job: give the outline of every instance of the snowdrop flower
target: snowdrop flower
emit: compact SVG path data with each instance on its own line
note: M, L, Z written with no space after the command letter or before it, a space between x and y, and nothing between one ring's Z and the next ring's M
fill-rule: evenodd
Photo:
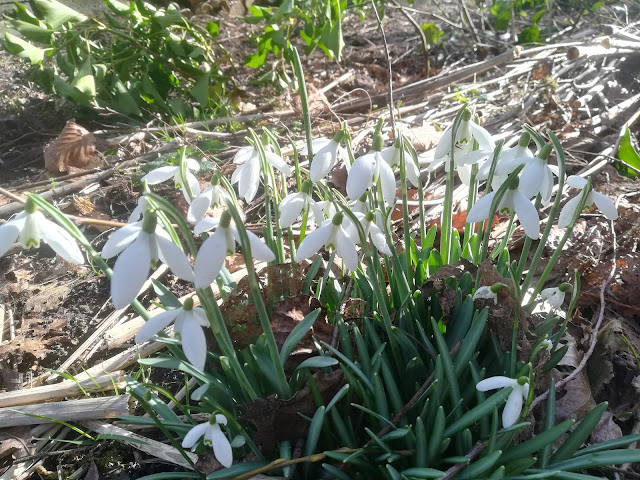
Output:
M248 146L240 149L236 154L234 158L234 164L242 164L232 173L231 184L238 184L239 197L243 197L248 204L254 199L259 186L260 176L262 169L259 150L252 146ZM264 147L265 158L269 164L287 176L291 174L291 167L280 156Z
M231 215L228 211L224 211L218 221L216 231L203 244L200 249L197 256L194 269L195 285L197 289L208 287L216 278L221 270L227 255L232 255L235 251L236 242L240 243L240 236L237 229L230 225L231 219ZM254 258L267 262L275 260L275 255L268 246L259 239L256 235L251 232L247 231L251 252Z
M381 155L389 165L393 171L399 170L400 166L400 158L401 154L400 143L400 139L396 139L393 146L385 148L381 151ZM420 171L411 154L407 149L404 149L405 172L407 178L411 184L417 187L419 182Z
M550 306L554 308L558 308L562 306L564 302L566 292L571 289L571 285L567 283L563 283L557 287L544 289L540 293L542 300L547 302Z
M154 170L142 177L142 182L146 181L150 185L154 185L162 183L173 178L177 188L181 189L187 202L190 203L192 199L191 195L196 196L200 193L200 187L197 179L190 171L198 171L200 167L199 163L194 159L186 158L186 171L185 178L182 177L181 166L168 166L160 167Z
M533 239L538 239L540 230L540 222L537 210L531 203L528 197L522 193L520 186L521 184L518 177L508 179L511 183L509 187L502 198L498 207L498 212L505 213L516 213L526 235ZM475 203L467 215L467 223L474 223L482 221L489 217L492 202L497 190L495 190L481 198Z
M165 311L149 319L136 334L135 340L138 344L143 343L149 340L156 334L164 329L173 322L174 324L174 330L180 337L184 354L191 364L200 370L204 370L207 352L206 338L202 327L207 327L209 324L205 311L199 307L193 307L193 298L187 298L182 307Z
M193 281L193 271L186 255L171 239L158 222L156 214L148 210L144 214L143 220L129 224L113 233L103 247L101 254L103 258L108 259L120 254L114 266L111 281L111 293L113 303L116 309L124 308L134 300L149 275L150 268L155 268L158 259L167 264L173 273L180 278L187 281Z
M465 110L463 117L455 136L455 148L453 152L454 160L454 166L464 184L469 185L472 166L489 157L495 149L496 145L488 131L471 120L471 111ZM452 151L453 135L452 128L448 128L439 141L435 149L433 162L428 166L428 171L433 171L444 163L446 172L448 172L450 167L450 159ZM474 146L474 141L478 143L478 150L473 150Z
M548 144L543 146L537 156L533 157L516 157L503 161L500 166L496 168L496 172L500 175L508 174L520 165L526 164L520 175L520 180L522 185L521 190L529 199L534 198L540 193L543 205L547 205L550 201L554 184L553 175L559 176L558 166L548 165L547 160L552 150L552 146Z
M147 200L145 196L141 196L138 198L137 205L131 213L127 221L128 224L134 223L142 219L144 213L149 207Z
M342 226L344 214L341 212L333 216L332 220L327 220L317 229L307 235L300 244L296 252L295 261L298 262L310 257L319 251L323 246L327 249L334 249L342 259L346 267L351 271L357 270L358 266L358 258L355 243Z
M365 192L360 198L354 201L348 203L351 210L354 214L360 213L364 216L371 208L368 201L368 194Z
M479 287L476 291L473 296L473 300L480 299L493 299L496 306L498 302L498 298L497 293L505 286L500 283L496 283L490 286L485 286Z
M219 425L227 425L227 420L225 416L220 414L216 414L211 416L207 423L200 424L192 428L183 439L182 448L190 448L194 446L200 438L204 437L204 441L205 445L212 446L215 457L221 465L227 468L231 467L233 462L231 445L229 441L222 431Z
M343 140L345 133L342 129L336 133L332 139L320 138L312 140L313 157L309 168L311 181L316 182L326 177L335 165L339 157L346 158L347 156L345 149L339 144ZM306 147L300 153L304 155L308 155L308 151Z
M17 240L24 249L38 248L42 239L61 257L74 264L84 264L84 258L76 242L70 234L60 226L45 218L44 214L38 211L37 203L29 197L26 202L24 211L0 226L0 256L3 256Z
M484 392L489 390L512 387L513 389L507 400L502 416L502 422L503 428L507 428L515 424L521 413L523 405L523 400L527 398L529 393L528 377L521 377L517 379L501 376L496 376L482 380L476 386L476 390Z
M383 221L381 213L378 210L374 211L369 211L365 214L353 212L358 219L364 231L365 238L371 238L372 242L379 252L390 256L392 253L381 225L383 225ZM345 230L349 236L353 239L355 243L360 243L357 227L350 222Z
M503 148L500 153L496 161L496 165L492 182L492 189L497 190L500 186L508 177L508 176L520 163L513 165L511 164L516 158L525 162L527 158L532 158L534 155L528 147L531 137L529 133L523 132L520 138L517 146L510 148ZM492 164L493 155L490 155L487 160L480 167L476 176L476 180L487 180L489 175Z
M286 196L280 203L280 224L281 228L287 228L293 224L296 219L308 211L308 217L314 225L319 224L324 220L324 216L322 206L312 198L310 194L312 189L312 181L308 180L303 183L301 192L293 193Z
M201 220L205 215L209 208L214 208L220 206L225 206L227 200L232 200L229 194L220 184L220 174L216 172L211 176L211 184L202 192L194 198L189 208L187 215L187 219L190 223L194 224Z
M616 220L618 216L616 207L612 200L608 197L592 190L587 196L584 206L585 208L595 204L606 217L611 220ZM579 204L581 195L577 195L566 203L561 212L559 217L558 224L559 228L565 228L570 224L575 214ZM582 189L587 185L587 180L581 177L572 175L567 178L567 184L573 188Z
M380 183L383 199L388 204L392 206L395 202L396 184L394 172L389 165L384 159L381 154L383 139L381 135L376 135L373 140L372 150L368 153L356 159L350 169L347 180L346 187L347 193L351 199L359 198L364 194L366 190L374 185Z

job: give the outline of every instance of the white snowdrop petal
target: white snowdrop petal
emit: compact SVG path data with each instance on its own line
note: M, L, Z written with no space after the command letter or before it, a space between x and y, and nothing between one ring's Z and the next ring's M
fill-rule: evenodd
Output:
M184 354L189 362L195 367L200 370L204 370L206 361L207 351L206 339L204 331L197 321L190 312L183 311L183 320L182 327L180 331L180 335Z
M471 209L467 214L466 223L476 223L487 219L490 213L491 205L496 192L494 191L482 197L473 205Z
M198 289L207 287L214 282L220 271L223 265L227 255L227 241L224 229L220 228L203 243L198 253L195 263L194 273L195 287Z
M269 262L275 260L275 255L271 249L256 235L250 231L246 231L249 240L251 251L252 257L257 259L263 261ZM233 228L232 231L237 242L240 244L239 234L235 228Z
M286 228L292 225L299 216L300 216L305 204L305 195L301 192L287 195L282 201L280 205L280 224L281 228Z
M369 233L373 243L380 252L390 256L392 252L387 242L385 235L377 225L373 224L371 228Z
M554 182L552 170L547 166L543 171L543 175L544 177L541 183L540 193L543 205L547 205L550 201L553 191Z
M175 309L164 311L147 320L137 333L135 337L135 340L137 344L143 343L151 339L154 335L163 330L171 324L182 310L180 307L179 309Z
M338 155L338 144L334 142L329 141L320 149L314 154L310 169L310 178L314 183L322 179L329 173L336 163ZM315 153L315 145L314 147L314 151Z
M480 150L491 152L495 149L495 143L492 138L489 132L484 128L474 122L469 122L469 126L471 133L478 144Z
M192 158L187 158L186 161L188 170L196 171L197 172L200 168L200 163L196 160Z
M275 168L283 173L287 176L291 175L292 171L291 168L282 157L273 152L265 151L265 155L268 162Z
M459 166L458 166L456 170L460 179L465 185L469 186L471 182L472 165L461 165Z
M43 218L40 223L42 237L47 244L61 257L71 263L80 265L84 263L84 258L80 249L74 238L63 228L49 220Z
M227 417L221 414L216 414L215 417L216 423L224 425L227 425Z
M106 259L110 258L118 254L132 242L133 242L142 230L142 222L140 221L125 226L112 233L102 249L101 256Z
M181 279L187 281L193 281L193 270L186 254L173 242L162 237L156 236L159 257L162 262L168 265L172 272Z
M194 224L201 220L206 214L212 202L213 192L213 187L209 187L195 197L189 207L187 214L187 219L189 223Z
M116 309L124 308L134 300L148 277L151 264L151 255L149 234L140 231L138 238L125 249L117 259L113 269L113 274L111 280L111 292L113 304Z
M473 300L480 299L493 299L495 304L497 304L497 294L493 292L492 291L490 286L482 286L477 289L473 296Z
M477 391L485 391L507 387L509 386L514 387L518 384L516 380L508 377L502 376L494 376L480 381L476 386Z
M210 428L209 433L210 439L212 443L214 454L219 463L227 468L231 467L233 463L232 450L230 443L218 425L215 425Z
M379 164L379 182L381 183L381 187L384 201L391 206L395 205L396 185L395 174L389 165L386 162L382 161Z
M347 193L352 200L355 200L361 197L364 192L372 185L376 167L376 162L373 154L367 154L356 159L351 167L347 180L346 187Z
M526 197L530 199L536 196L541 190L541 185L544 178L544 172L545 164L539 159L533 159L522 171L518 190L523 193Z
M164 166L156 169L143 176L141 180L144 182L145 181L150 185L155 185L166 181L175 176L179 171L179 167L175 166Z
M519 220L524 230L526 235L533 239L538 239L540 234L540 222L538 212L535 207L526 196L525 196L518 190L516 190L513 197L515 210Z
M613 201L607 196L598 192L593 191L591 195L593 200L595 204L599 209L605 216L607 218L611 220L615 220L618 218L618 214L617 209Z
M200 185L198 179L188 170L187 169L186 176L186 181L189 186L191 193L194 197L194 198L198 196L200 193ZM185 199L190 200L189 198L185 196Z
M588 181L584 178L576 175L572 175L568 177L567 177L566 181L567 185L574 188L581 189L585 187Z
M254 199L259 186L260 176L260 161L256 154L250 158L245 165L245 167L238 179L238 187L240 196L249 204Z
M356 247L351 239L342 228L338 227L339 231L337 232L336 243L337 243L336 248L337 252L343 261L348 270L352 272L356 271L358 267L358 259Z
M192 312L193 315L198 324L204 327L209 327L210 325L206 313L203 308L199 307L193 307Z
M558 227L562 228L566 228L571 222L575 214L579 204L581 195L571 198L563 207L559 216L558 223Z
M329 222L305 236L303 240L298 247L295 257L295 261L299 262L310 257L315 254L325 245L331 234L333 227L333 223Z
M194 234L199 235L203 233L211 230L218 227L220 220L217 218L207 217L209 218L204 218L198 222L194 228Z
M491 153L483 150L476 150L465 154L460 157L454 159L457 166L467 165L471 165L476 164L485 159L489 157L490 154Z
M515 424L520 416L522 409L523 403L522 388L519 386L515 386L508 398L502 414L502 423L504 428L507 428Z
M251 146L241 148L234 157L233 164L241 164L247 162L251 156L255 154L255 149Z
M452 144L452 128L448 128L444 133L440 139L436 147L434 154L434 159L437 160L442 158L448 155L451 150Z
M19 223L14 220L12 220L0 226L0 256L3 256L16 241L20 233L21 227L24 223L23 219Z
M186 434L181 444L183 448L190 448L194 446L198 441L207 431L210 425L206 422L195 426Z

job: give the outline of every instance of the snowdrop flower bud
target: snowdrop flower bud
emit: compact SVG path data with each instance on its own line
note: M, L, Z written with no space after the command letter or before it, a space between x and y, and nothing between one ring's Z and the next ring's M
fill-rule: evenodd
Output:
M232 200L227 191L220 185L220 174L215 171L211 178L210 185L202 192L194 198L188 210L187 219L190 223L194 224L201 220L205 215L209 208L214 208L220 206L224 206L228 200Z
M393 146L385 148L381 151L381 155L391 168L394 171L398 170L400 166L401 147L399 138L396 138ZM417 187L419 182L420 171L413 158L410 152L406 149L404 149L405 172L407 178L411 184Z
M494 376L481 381L475 386L478 391L485 391L509 387L513 389L507 400L502 416L502 424L505 429L514 425L520 416L524 401L528 397L529 391L528 377L521 377L517 379L501 376Z
M180 166L166 166L157 168L140 179L150 185L155 185L166 181L173 178L176 187L182 190L184 196L187 202L191 203L191 198L188 193L186 186L187 184L192 195L197 196L200 192L200 187L197 179L190 171L198 171L200 167L199 163L194 159L188 158L184 160L187 162L185 178L182 177Z
M497 160L491 187L495 190L499 188L502 183L508 178L508 175L521 163L515 163L516 158L523 162L534 156L528 147L531 140L530 134L525 131L521 135L517 146L512 148L503 148ZM493 155L490 155L487 160L480 167L476 176L476 180L487 180L492 166Z
M314 183L326 177L335 165L339 157L346 158L346 151L340 145L345 135L344 130L338 130L332 139L320 138L312 140L313 156L310 167L310 178ZM308 154L306 147L301 153L304 155Z
M552 145L546 144L541 149L537 156L533 157L516 157L501 163L500 168L495 169L499 175L512 171L522 164L527 164L520 174L520 178L522 185L521 190L526 197L533 198L540 194L544 206L550 202L554 184L553 175L559 176L558 166L550 166L547 161L549 156L553 149Z
M498 304L498 299L497 294L505 285L499 282L489 286L485 286L479 287L476 291L473 296L473 300L480 299L494 299L494 304Z
M239 196L243 198L249 203L254 199L259 186L262 169L259 150L252 146L240 148L234 158L234 164L242 164L232 173L231 184L238 184L238 188ZM291 168L280 156L269 150L267 146L264 151L267 162L276 169L288 176L292 173Z
M84 258L76 242L70 234L60 226L45 218L44 214L38 210L37 204L32 198L28 198L23 212L0 226L0 256L3 256L17 240L24 249L39 248L41 239L45 241L59 256L74 264L84 264Z
M606 217L611 220L616 220L618 217L617 208L610 198L593 190L588 195L585 202L585 208L595 204ZM581 195L577 195L566 203L561 212L559 217L558 224L559 228L565 228L571 223L579 204ZM581 177L572 175L567 178L567 184L573 188L582 189L587 185L587 180Z
M191 364L200 370L204 370L207 352L206 338L202 327L208 327L209 323L205 312L202 308L193 306L193 298L189 297L184 302L183 307L165 311L149 319L141 328L136 335L135 339L138 344L143 343L149 340L156 334L164 329L172 323L174 323L174 329L176 333L181 339L183 351L185 355Z
M543 301L546 301L551 307L556 308L561 307L564 302L566 292L571 289L571 285L567 283L564 283L559 286L554 288L548 288L541 291L540 295Z
M307 235L300 244L296 252L295 261L299 262L310 257L319 251L323 246L327 249L334 249L342 259L346 267L351 271L355 271L358 267L358 261L357 252L354 241L344 229L342 225L344 217L344 213L340 212L333 216L332 220L327 220L317 229Z
M158 259L167 264L173 273L180 278L187 281L193 281L193 271L186 255L177 245L172 242L168 234L158 223L156 214L148 210L144 214L143 220L129 224L113 233L105 244L101 254L103 258L108 259L120 254L114 266L111 281L111 293L114 306L118 309L123 308L134 300L149 275L150 268L155 268Z
M303 182L301 191L296 193L292 193L286 196L280 203L280 224L281 228L287 228L293 224L296 219L303 215L305 211L309 210L309 218L315 224L319 224L324 220L324 216L321 205L313 199L311 195L313 182L310 180Z
M361 197L369 187L380 184L384 201L391 206L395 203L396 184L394 172L381 154L383 143L383 137L379 134L374 136L372 150L368 153L356 159L351 167L347 180L346 187L347 193L352 200Z
M217 414L211 416L208 422L193 427L187 434L183 440L182 445L183 448L190 448L194 446L200 438L204 437L204 441L205 445L212 446L215 457L221 465L227 468L231 467L233 461L231 444L221 429L220 425L227 425L227 418L223 415Z
M502 198L498 207L498 211L502 213L516 213L526 235L533 239L538 239L540 230L540 221L537 211L526 195L522 193L521 187L522 183L516 176L512 175L509 178L510 183L509 188ZM497 191L493 191L479 199L467 214L467 223L473 223L483 221L489 217L492 201Z

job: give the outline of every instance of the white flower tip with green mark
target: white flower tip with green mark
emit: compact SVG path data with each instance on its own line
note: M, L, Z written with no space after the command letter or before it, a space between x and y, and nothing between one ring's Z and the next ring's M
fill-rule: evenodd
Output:
M529 392L529 384L525 382L522 386L518 380L503 376L496 376L482 380L476 385L476 389L483 392L491 390L509 387L513 389L508 398L502 414L502 423L504 428L508 428L516 423L521 414L524 401L528 396Z

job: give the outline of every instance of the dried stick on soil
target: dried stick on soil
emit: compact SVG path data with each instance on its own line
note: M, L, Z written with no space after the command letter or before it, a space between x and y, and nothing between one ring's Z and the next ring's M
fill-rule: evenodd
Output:
M566 377L557 383L555 389L558 391L578 376L585 367L594 350L597 343L598 335L603 321L606 304L605 297L605 292L608 286L614 277L617 266L617 240L613 222L610 222L612 237L613 254L612 255L612 267L608 277L602 284L600 291L600 308L597 316L595 325L593 328L591 342L587 351L574 371ZM534 399L530 407L532 411L537 405L548 397L549 390Z
M118 441L144 452L152 456L183 467L192 470L192 466L182 455L178 450L173 447L152 439L142 436L120 427L94 420L81 422L84 427L101 434L114 435L131 438L131 441L124 440L119 437ZM185 452L195 465L199 457L195 454L190 452Z
M81 382L76 382L72 380L66 380L58 384L38 387L21 389L0 394L0 408L12 407L31 404L39 404L63 399L67 397L75 397L82 396L84 392L91 393L112 390L115 388L123 388L127 384L124 380L124 371L120 371L109 374L102 374L90 379L86 379Z
M131 414L129 406L130 395L124 395L55 402L4 408L0 409L0 428L18 426L50 423L64 422L73 422L97 419L114 418L120 415L127 415ZM46 417L54 420L48 420L40 417Z

